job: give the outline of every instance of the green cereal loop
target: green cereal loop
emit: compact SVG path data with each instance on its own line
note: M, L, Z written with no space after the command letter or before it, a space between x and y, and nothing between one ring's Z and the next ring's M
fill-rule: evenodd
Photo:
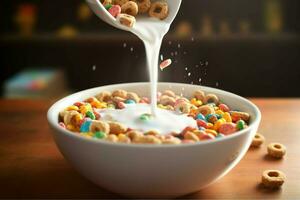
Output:
M145 121L146 121L150 120L151 116L150 114L145 113L146 114L142 114L140 117L140 120Z
M106 10L109 10L112 6L112 4L106 4L105 7Z
M106 137L106 133L101 131L97 131L96 133L95 131L94 138L101 139L105 138Z
M90 119L95 120L95 116L93 112L89 111L86 112L86 117L87 115Z
M237 129L240 130L244 129L245 127L245 122L243 120L239 120L236 124Z

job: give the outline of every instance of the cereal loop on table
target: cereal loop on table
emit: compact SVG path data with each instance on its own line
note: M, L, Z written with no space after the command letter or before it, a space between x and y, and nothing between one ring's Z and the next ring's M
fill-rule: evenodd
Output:
M168 15L169 11L168 4L165 2L161 1L157 1L157 2L152 3L149 11L149 16L152 17L157 18L162 20L166 18Z
M262 145L264 143L265 139L265 138L262 134L256 133L256 134L253 139L251 145L251 147L258 147Z
M134 1L130 1L126 3L121 6L121 10L122 10L121 12L129 15L136 16L138 13L138 7L137 3L133 2Z
M286 153L286 147L283 145L279 143L273 143L269 144L267 148L268 154L269 155L272 157L277 158L282 158Z
M286 178L285 174L282 172L278 170L267 170L263 172L262 177L262 183L265 187L269 188L274 189L278 188L282 186Z

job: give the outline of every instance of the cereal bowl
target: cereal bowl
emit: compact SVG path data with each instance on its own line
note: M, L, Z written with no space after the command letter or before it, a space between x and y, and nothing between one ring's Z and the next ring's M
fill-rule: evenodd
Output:
M150 92L150 83L127 83L99 87L79 92L64 98L55 103L49 110L47 115L50 126L53 128L53 135L56 143L61 152L74 168L85 177L104 189L129 197L167 198L180 196L197 191L213 183L226 174L242 159L250 145L253 138L257 130L261 119L261 115L259 109L252 103L246 99L239 96L222 90L201 86L177 83L158 83L158 91L170 89L177 93L183 93L184 96L190 97L195 90L200 89L206 92L213 93L219 96L222 101L234 109L248 112L251 116L250 122L248 127L231 135L222 138L190 144L168 145L130 144L111 143L106 141L89 139L73 133L60 127L58 123L59 112L69 105L77 101L81 101L102 91L112 91L118 89L122 89L135 92L144 96L148 96Z

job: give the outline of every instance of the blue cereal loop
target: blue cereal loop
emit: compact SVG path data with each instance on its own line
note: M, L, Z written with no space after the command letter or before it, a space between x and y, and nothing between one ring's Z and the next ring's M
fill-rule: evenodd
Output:
M89 132L90 126L92 122L91 120L85 120L87 121L83 122L80 128L80 132Z
M199 113L196 118L197 119L203 120L206 121L206 119L204 115L200 113Z
M135 100L129 99L125 101L125 104L135 104L137 102L133 101Z

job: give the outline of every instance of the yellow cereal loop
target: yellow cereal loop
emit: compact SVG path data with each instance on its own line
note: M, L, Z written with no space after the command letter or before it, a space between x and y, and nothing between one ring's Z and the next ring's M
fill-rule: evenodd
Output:
M218 131L221 125L227 122L226 121L224 118L222 118L220 119L214 124L213 129L216 131Z
M214 126L215 125L211 123L207 123L207 127L208 129L212 129Z
M75 110L73 111L78 111L79 109L77 106L73 105L71 106L70 106L65 109L66 111L70 111Z
M206 129L205 131L206 133L211 134L215 136L219 135L218 134L215 130L210 129Z
M223 111L219 109L219 111L218 109L215 113L222 116L224 115L224 112Z
M84 114L89 111L92 111L92 107L91 104L88 103L80 107L80 111L83 115Z
M225 112L222 116L226 121L227 122L232 122L232 120L231 115L227 112Z

